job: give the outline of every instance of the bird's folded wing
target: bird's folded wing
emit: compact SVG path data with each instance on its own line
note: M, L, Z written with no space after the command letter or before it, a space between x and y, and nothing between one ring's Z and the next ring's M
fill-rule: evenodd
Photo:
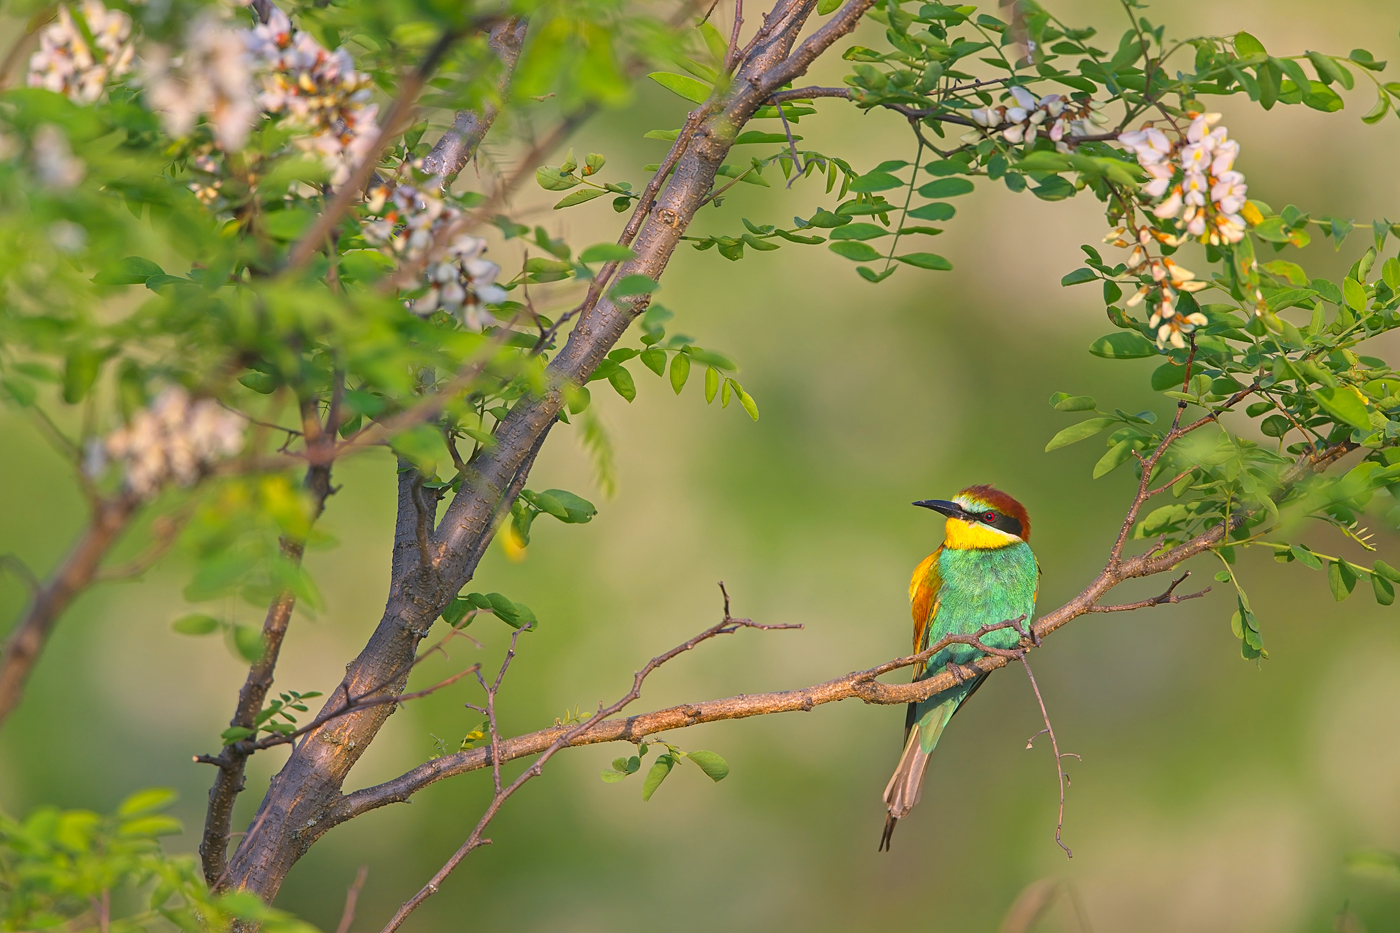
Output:
M924 649L930 622L937 610L938 598L942 582L938 570L938 560L942 545L919 564L912 576L910 586L911 613L913 621L913 652L916 653ZM916 679L922 673L926 665L921 663L915 668Z

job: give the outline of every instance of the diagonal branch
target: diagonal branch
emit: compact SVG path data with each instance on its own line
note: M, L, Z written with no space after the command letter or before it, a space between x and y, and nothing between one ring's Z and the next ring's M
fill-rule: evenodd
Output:
M462 110L456 114L452 125L422 160L422 170L441 179L442 186L446 187L474 156L481 143L492 127L500 110L493 101L484 101L478 110ZM501 63L501 71L496 83L496 94L503 99L507 95L522 49L529 23L524 17L513 17L493 26L489 34L489 44Z
M25 685L57 621L76 597L96 580L101 563L129 525L142 502L132 494L123 493L115 499L95 499L89 524L63 563L43 585L35 590L24 617L13 628L0 653L0 725L4 722L21 701Z

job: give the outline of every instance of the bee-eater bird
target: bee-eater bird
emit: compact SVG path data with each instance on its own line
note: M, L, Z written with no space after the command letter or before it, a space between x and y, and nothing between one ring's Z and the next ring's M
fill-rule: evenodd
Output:
M923 500L912 504L946 515L944 542L915 568L910 585L914 653L919 653L949 634L970 635L985 625L1021 618L1024 627L1030 624L1038 590L1039 566L1028 544L1031 526L1025 508L1010 496L985 484L965 489L952 500ZM918 803L927 760L952 716L988 676L981 674L921 702L908 704L905 750L883 796L888 812L879 849L888 850L895 825ZM964 665L985 653L972 645L951 644L915 668L916 682L941 671L949 664ZM987 633L980 639L986 646L1013 649L1021 636L1010 626Z

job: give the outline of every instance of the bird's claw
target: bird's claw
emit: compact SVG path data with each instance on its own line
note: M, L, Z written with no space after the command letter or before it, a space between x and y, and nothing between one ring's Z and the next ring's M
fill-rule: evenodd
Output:
M951 675L958 686L965 685L966 680L961 671L961 667L950 660L945 665L945 670Z

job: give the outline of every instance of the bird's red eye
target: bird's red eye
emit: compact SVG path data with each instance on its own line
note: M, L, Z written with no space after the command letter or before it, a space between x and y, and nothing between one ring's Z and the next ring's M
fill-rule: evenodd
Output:
M993 523L996 519L996 513L989 511L984 514L983 519L986 523Z

